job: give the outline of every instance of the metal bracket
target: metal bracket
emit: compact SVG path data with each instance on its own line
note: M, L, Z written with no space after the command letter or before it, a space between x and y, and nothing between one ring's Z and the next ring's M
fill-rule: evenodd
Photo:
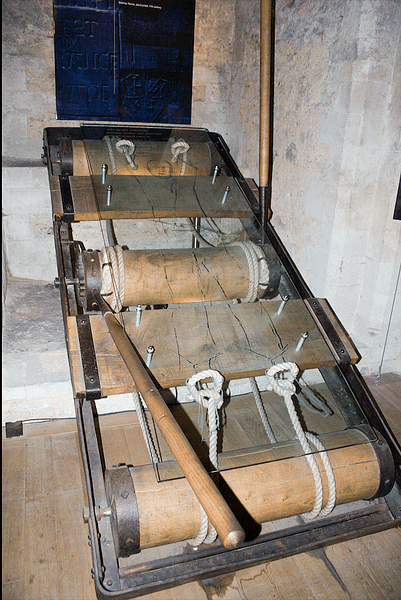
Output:
M91 328L90 319L89 315L80 315L76 317L77 330L80 348L81 358L86 392L85 394L86 400L95 400L101 398L101 388L99 374Z
M318 298L306 298L304 301L320 330L324 336L338 363L345 363L349 364L351 361L351 357L347 349L343 343L338 333L323 307Z
M68 175L59 175L59 182L61 197L63 208L63 220L67 222L74 222L74 217L75 213L70 184L69 177Z

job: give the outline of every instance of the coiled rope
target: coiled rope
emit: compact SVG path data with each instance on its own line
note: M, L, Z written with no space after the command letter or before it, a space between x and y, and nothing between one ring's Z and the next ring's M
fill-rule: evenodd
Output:
M209 431L209 459L214 468L218 470L218 460L217 445L218 439L219 417L218 411L221 407L223 403L222 385L224 380L223 376L217 371L213 370L205 370L194 375L188 379L186 383L188 390L187 400L191 401L195 400L203 407L207 408L208 423ZM202 543L209 544L216 540L217 534L211 523L209 528L209 520L202 506L200 504L200 528L196 539L191 542L195 550ZM213 383L211 388L205 387L199 390L196 386L201 380L207 378L211 378Z
M100 294L105 297L113 295L110 305L113 310L120 312L124 304L125 288L125 275L123 253L121 246L117 245L104 247L101 252L102 286Z
M299 369L295 363L289 362L273 366L266 371L267 382L267 389L274 391L279 395L283 397L297 437L300 442L307 461L311 469L313 475L315 486L315 503L312 511L303 515L306 519L312 519L318 516L324 516L329 514L335 506L336 496L336 490L334 474L326 451L323 445L317 437L310 433L303 430L295 410L294 404L292 400L292 395L297 391L293 382L298 373ZM322 509L323 499L323 486L319 468L311 449L309 442L313 444L319 452L321 458L326 472L329 492L328 499L326 506ZM275 376L288 372L287 379L279 379Z
M151 459L153 464L160 462L158 454L153 440L149 426L144 409L143 405L142 400L138 392L133 392L132 395L135 407L143 436L145 440L149 453Z
M181 138L176 142L172 143L171 147L171 151L173 155L171 161L173 164L177 163L180 153L182 156L182 164L180 174L180 176L183 176L185 172L186 166L187 155L190 148L189 144Z
M258 296L258 288L260 287L265 289L269 283L269 269L266 256L261 247L250 241L243 242L234 242L229 246L239 246L244 252L248 262L249 272L249 281L248 292L245 298L240 300L245 303L255 302Z

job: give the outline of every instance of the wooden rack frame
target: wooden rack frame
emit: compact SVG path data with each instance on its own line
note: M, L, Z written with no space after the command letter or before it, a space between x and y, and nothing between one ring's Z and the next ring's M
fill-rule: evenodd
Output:
M71 223L80 220L97 220L105 218L203 217L197 207L183 204L167 212L165 208L126 205L112 211L100 209L93 192L94 181L87 177L75 177L66 172L59 155L61 139L82 139L82 131L77 128L47 128L44 133L44 153L49 169L60 292L75 401L78 430L88 495L86 514L90 534L94 579L98 598L128 599L188 581L213 576L265 561L400 524L401 449L363 383L355 365L360 357L326 300L314 298L270 223L261 231L255 189L242 177L220 135L206 132L214 151L222 157L245 202L244 209L231 211L227 208L210 209L212 215L240 218L251 240L257 243L268 240L283 265L287 288L294 292L290 310L278 315L278 301L260 302L254 305L223 303L211 306L190 305L156 311L143 311L143 327L137 329L130 314L125 320L126 329L141 356L145 356L147 346L162 344L167 352L156 352L152 364L152 376L161 389L183 384L193 370L187 367L193 356L209 359L214 356L213 368L221 370L229 379L255 376L264 373L266 360L259 359L277 355L277 338L270 326L288 347L286 360L295 360L304 369L317 368L333 394L348 428L366 428L381 464L386 465L376 496L382 499L366 507L352 509L348 515L327 517L315 522L281 530L274 534L264 534L233 549L216 546L200 550L194 555L182 555L132 567L120 566L113 541L113 524L105 486L105 473L102 455L101 432L97 429L96 400L109 395L133 391L135 387L125 364L106 330L103 318L99 311L85 311L77 304ZM203 335L197 341L183 334L194 323L204 322ZM300 331L309 331L309 342L295 356L295 347ZM149 128L147 135L163 133L163 128ZM238 357L233 362L231 349L235 348ZM126 127L131 134L136 128Z

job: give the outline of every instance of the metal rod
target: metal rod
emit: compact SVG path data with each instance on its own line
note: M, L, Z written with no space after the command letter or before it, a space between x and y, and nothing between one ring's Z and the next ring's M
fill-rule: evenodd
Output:
M222 201L222 204L224 204L227 198L228 194L229 193L231 188L229 187L231 186L226 186Z
M136 310L136 323L135 321L136 327L139 327L141 319L142 306L141 305L137 305Z
M300 350L303 345L305 341L309 336L308 332L304 332L301 336L295 349L296 353L297 352Z
M285 296L284 296L280 305L278 309L277 313L279 316L282 312L286 304L290 298L290 297L291 296L287 295Z
M147 350L146 365L148 367L150 367L152 359L155 349L153 346L148 346Z
M110 206L111 202L111 198L112 190L113 189L111 185L110 185L108 186L107 187L107 206Z
M221 168L217 165L216 164L214 171L212 180L212 184L215 184L216 178L218 173L220 169Z
M138 391L141 395L173 454L198 499L216 530L225 548L230 549L238 547L244 539L245 533L235 516L206 470L166 404L148 373L131 341L109 306L102 297L99 291L95 289L93 295L103 315L110 334L120 353L136 385Z
M102 166L102 181L101 179L103 186L106 182L106 178L108 167L106 163L103 163Z

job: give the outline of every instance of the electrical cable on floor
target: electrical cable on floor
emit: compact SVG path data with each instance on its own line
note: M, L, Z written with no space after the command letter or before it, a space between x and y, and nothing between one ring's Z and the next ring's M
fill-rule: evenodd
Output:
M377 376L375 382L376 385L380 385L381 381L381 374L384 358L385 353L388 339L389 332L393 314L395 302L397 294L400 277L401 271L401 262L400 264L394 294L388 324L385 340L383 347L383 351L379 367Z

